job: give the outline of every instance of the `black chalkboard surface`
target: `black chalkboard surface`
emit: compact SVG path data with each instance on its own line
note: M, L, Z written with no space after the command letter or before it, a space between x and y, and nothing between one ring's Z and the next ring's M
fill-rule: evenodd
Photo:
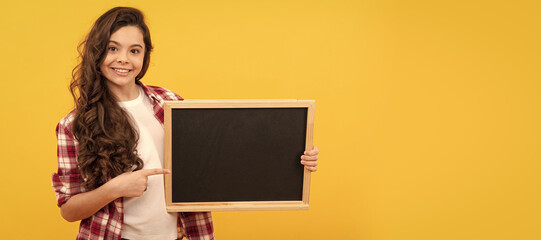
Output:
M179 102L166 102L165 113L165 167L172 170L172 174L165 175L166 184L166 203L168 211L217 211L240 210L275 210L308 209L308 203L310 174L300 163L300 157L306 149L311 148L314 110L315 101L279 100L241 100L237 101L229 100L194 100Z

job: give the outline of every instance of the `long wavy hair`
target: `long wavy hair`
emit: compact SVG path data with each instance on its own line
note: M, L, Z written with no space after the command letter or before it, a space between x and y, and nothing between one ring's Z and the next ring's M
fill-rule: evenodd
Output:
M106 56L108 43L111 35L119 29L126 26L137 26L142 31L145 47L144 59L142 69L135 80L137 84L145 74L149 65L152 47L149 29L145 23L143 13L137 9L126 7L117 7L108 11L97 19L91 30L85 39L78 47L80 62L73 70L70 91L74 99L76 111L72 125L72 130L78 143L78 151L77 160L78 168L85 180L83 186L89 190L97 188L105 183L110 179L128 171L143 169L143 160L138 157L137 150L138 134L131 122L127 113L118 105L116 97L107 87L107 80L101 73L99 69Z

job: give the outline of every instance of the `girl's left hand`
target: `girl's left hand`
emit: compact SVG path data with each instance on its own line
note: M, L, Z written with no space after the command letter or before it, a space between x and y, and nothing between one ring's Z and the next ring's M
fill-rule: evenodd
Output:
M314 146L312 150L306 151L305 150L304 155L301 156L301 164L303 164L306 168L308 170L311 172L313 172L317 171L318 159L319 150L318 150L317 146Z

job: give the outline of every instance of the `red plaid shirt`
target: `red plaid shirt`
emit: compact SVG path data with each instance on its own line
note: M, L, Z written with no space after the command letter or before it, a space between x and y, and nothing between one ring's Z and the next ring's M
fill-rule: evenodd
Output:
M56 127L56 131L58 142L57 152L58 160L58 172L53 174L52 181L53 188L56 193L57 199L57 205L60 206L69 200L72 196L87 191L82 185L83 179L77 168L77 148L78 144L73 135L70 127L74 117L74 111L62 119ZM92 216L88 218L81 220L77 239L106 239L117 240L121 239L121 235L123 222L123 198L118 198L101 209ZM186 237L190 239L214 240L213 225L210 212L199 212L193 213L183 212L179 214L178 224L179 228L179 238ZM149 86L139 83L152 103L156 118L163 124L164 120L164 100L183 100L180 96L169 90L159 87Z

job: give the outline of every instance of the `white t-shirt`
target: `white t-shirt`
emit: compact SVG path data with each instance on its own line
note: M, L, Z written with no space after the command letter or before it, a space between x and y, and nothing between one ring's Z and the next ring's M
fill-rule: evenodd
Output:
M148 177L148 185L147 189L141 197L124 197L124 221L122 233L122 238L152 240L177 239L177 213L168 213L165 208L164 187L164 182L163 175L153 175ZM139 97L131 101L119 102L119 105L128 112L139 134L139 138L137 149L139 156L144 161L144 169L163 168L164 154L164 130L162 125L159 120L155 117L153 109L149 99L140 87Z

